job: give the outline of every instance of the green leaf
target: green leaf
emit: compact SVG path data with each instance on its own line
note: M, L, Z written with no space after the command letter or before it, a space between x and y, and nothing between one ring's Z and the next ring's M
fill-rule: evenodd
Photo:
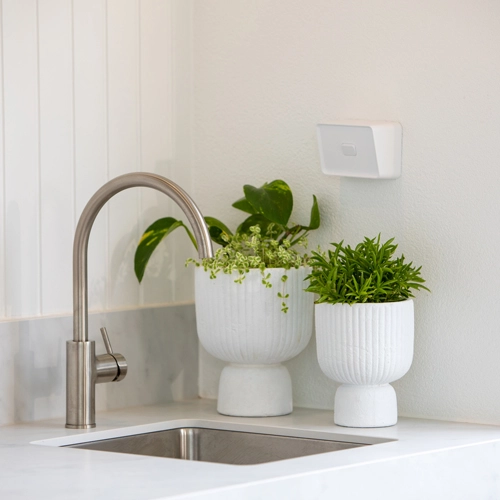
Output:
M256 214L257 212L247 200L244 196L232 204L232 207L248 213L251 214Z
M134 264L135 273L140 283L142 281L147 264L152 254L162 240L173 231L179 227L184 227L188 235L196 248L197 247L196 242L192 234L182 221L170 217L166 217L156 221L147 228L140 240L135 253Z
M210 235L212 240L216 243L222 246L226 246L232 233L225 224L216 218L208 216L204 218L207 224ZM226 235L226 239L223 238L223 235Z
M316 196L314 194L313 196L313 205L311 209L310 221L309 225L307 229L310 230L314 230L319 228L320 226L320 215L319 208Z
M266 235L269 225L273 223L265 217L259 214L255 214L250 216L241 223L238 227L236 233L242 234L249 233L250 227L255 226L259 226L261 229L261 234Z
M271 221L284 226L287 224L293 209L293 196L289 186L283 180L275 180L268 184L264 184L260 189L249 185L244 185L244 191L246 199L253 208L255 212L262 215Z

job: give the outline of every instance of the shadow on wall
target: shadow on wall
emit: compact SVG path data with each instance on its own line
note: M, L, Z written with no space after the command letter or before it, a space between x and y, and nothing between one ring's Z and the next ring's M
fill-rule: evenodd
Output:
M360 241L365 237L374 238L380 231L385 239L395 236L401 243L405 230L405 209L401 179L382 180L360 179L340 178L340 207L349 207L349 210L339 210L338 221L341 227L336 232L346 238L346 242L352 238L354 243ZM378 224L374 228L373 217L367 217L367 214L373 214L376 209Z

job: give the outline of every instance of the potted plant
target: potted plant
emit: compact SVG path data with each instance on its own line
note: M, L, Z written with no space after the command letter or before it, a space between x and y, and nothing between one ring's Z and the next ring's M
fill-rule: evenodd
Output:
M414 325L413 290L427 289L420 274L421 268L405 262L405 256L394 257L397 247L393 238L381 244L380 233L377 238L366 238L354 248L341 243L332 243L334 250L313 252L309 262L312 269L308 291L319 295L315 307L318 360L322 371L330 378L343 384L336 391L334 406L334 420L337 425L352 427L382 427L397 424L397 401L395 391L389 383L401 378L411 366L413 355Z
M307 345L312 334L314 296L303 292L305 279L311 270L307 265L308 257L296 249L306 245L309 231L317 229L321 223L317 200L314 195L309 225L288 224L294 206L291 188L283 180L276 180L257 188L250 185L243 186L244 196L231 205L248 215L233 233L220 219L205 217L212 240L220 246L213 258L201 261L187 260L195 265L195 295L197 326L200 342L210 354L229 363L224 369L220 378L217 409L221 413L234 416L270 416L286 414L292 412L292 391L290 375L281 363L299 354ZM178 227L184 227L194 244L194 239L187 228L182 222L172 218L165 218L155 222L145 232L137 248L135 260L136 275L141 281L149 257L162 239Z

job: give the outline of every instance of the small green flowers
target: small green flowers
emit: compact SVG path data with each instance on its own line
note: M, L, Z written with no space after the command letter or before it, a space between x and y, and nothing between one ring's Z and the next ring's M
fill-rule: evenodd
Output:
M229 238L227 245L218 249L213 258L204 259L200 262L193 259L187 259L186 265L191 263L203 267L205 271L210 273L210 278L215 279L218 273L230 274L237 273L235 283L242 284L250 269L260 269L262 277L262 285L266 288L271 288L270 275L266 270L272 268L280 268L287 270L306 265L308 260L308 255L302 255L296 250L290 247L290 242L286 238L281 243L272 238L272 225L264 235L260 234L262 229L258 226L251 226L249 235L237 233ZM286 312L288 308L285 301L289 296L285 290L288 277L285 273L281 278L282 290L277 295L282 301L282 311ZM303 239L303 243L307 243L307 239Z

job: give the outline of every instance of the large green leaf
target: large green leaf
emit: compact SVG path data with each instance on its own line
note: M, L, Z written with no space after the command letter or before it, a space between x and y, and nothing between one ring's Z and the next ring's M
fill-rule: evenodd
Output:
M247 200L244 196L232 204L232 208L233 207L240 210L250 214L256 214L257 212Z
M207 216L205 218L211 238L214 242L222 246L226 246L229 240L222 238L223 234L225 234L229 237L232 236L232 232L228 228L226 225L216 218Z
M300 240L300 235L298 238L297 235L301 230L308 231L318 229L320 225L320 215L319 208L316 196L313 194L313 205L311 209L310 219L309 226L297 225L290 229L292 233L292 246Z
M265 235L269 226L272 222L265 217L259 214L255 214L250 216L241 223L237 229L237 233L249 233L250 227L255 226L259 226L261 230L261 234Z
M134 269L139 282L142 281L147 264L152 254L162 240L173 231L179 227L184 227L188 235L196 248L197 247L196 242L192 234L182 221L170 217L166 217L156 221L148 227L142 236L137 247L134 260Z
M311 209L310 221L309 225L307 229L310 230L314 230L319 228L320 226L320 215L319 208L316 196L314 194L313 196L313 205Z
M284 226L287 224L293 209L293 196L290 188L283 180L275 180L268 184L264 184L260 189L249 185L244 185L244 192L247 200L257 213L262 215L271 221Z

